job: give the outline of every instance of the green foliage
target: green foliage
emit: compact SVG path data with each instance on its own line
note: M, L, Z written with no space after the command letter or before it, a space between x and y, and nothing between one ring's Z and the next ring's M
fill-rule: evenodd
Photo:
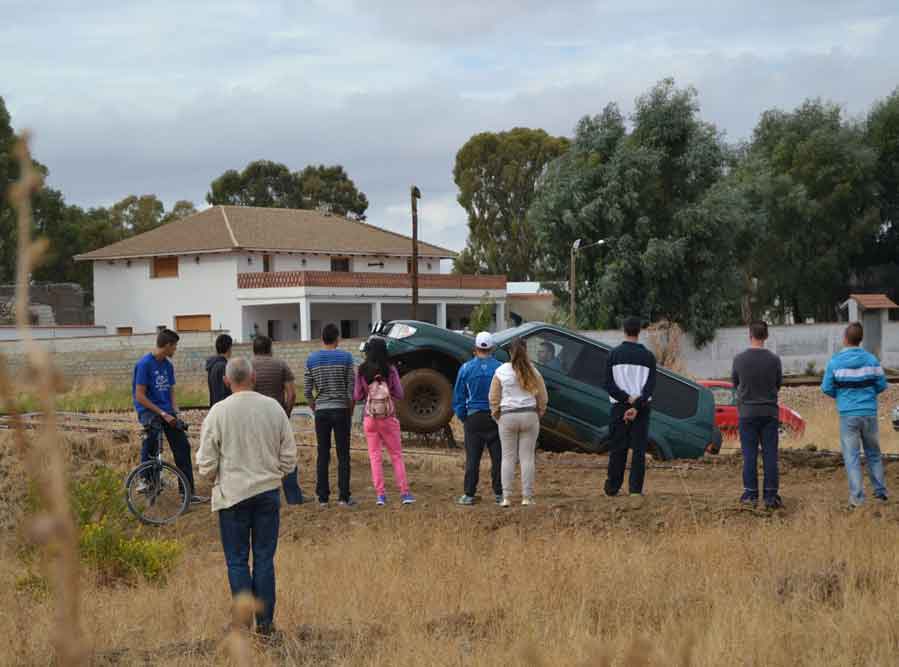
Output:
M72 510L79 533L79 550L81 557L96 573L101 580L108 583L121 582L133 582L139 579L154 582L164 582L167 574L175 566L182 550L178 541L149 538L138 535L129 535L129 529L133 528L134 520L127 510L120 475L110 468L99 466L83 478L72 482L69 493ZM33 488L26 499L26 511L33 514L39 510L39 501ZM22 586L36 586L43 579L29 572L23 576ZM22 554L25 562L30 563L30 552Z
M228 170L212 182L206 198L208 203L215 205L234 205L324 210L339 215L362 219L368 206L368 201L364 193L360 192L341 166L308 166L300 172L292 173L286 165L265 160L258 160L248 164L243 171Z
M477 332L486 331L490 329L493 322L493 317L494 301L485 293L476 307L472 309L468 327L472 331Z
M774 110L765 112L756 128L746 158L730 176L745 193L747 210L760 212L762 223L757 226L749 259L752 275L758 281L757 298L759 303L784 315L789 312L799 323L809 317L825 321L835 319L837 304L845 298L855 265L864 251L866 243L877 234L880 222L877 204L876 152L864 144L863 128L857 123L843 119L842 109L835 105L811 99L792 112Z
M509 131L497 133L485 132L474 136L457 152L453 175L459 190L458 200L468 215L469 235L466 250L455 263L456 273L473 273L482 269L488 273L507 275L510 280L527 280L534 277L534 268L537 258L533 229L528 222L527 215L535 194L537 181L547 164L566 151L570 142L566 138L549 136L543 129L515 128Z
M529 216L536 229L541 276L546 281L568 276L572 243L580 237L585 245L604 238L607 245L581 251L577 257L578 327L589 328L614 326L631 313L652 320L669 320L694 333L699 345L708 340L718 326L726 322L731 302L737 297L737 281L728 267L734 253L730 219L722 209L727 193L716 193L717 199L705 200L724 172L729 154L715 127L700 119L695 89L678 89L671 79L662 81L637 100L629 134L617 105L609 104L600 115L580 120L571 149L548 168ZM564 289L556 287L562 304L570 300Z
M120 526L107 519L97 522L92 522L82 527L79 540L79 548L82 559L96 570L101 579L108 582L121 581L133 581L139 578L152 582L164 582L167 575L180 557L182 549L177 541L134 536L126 538Z

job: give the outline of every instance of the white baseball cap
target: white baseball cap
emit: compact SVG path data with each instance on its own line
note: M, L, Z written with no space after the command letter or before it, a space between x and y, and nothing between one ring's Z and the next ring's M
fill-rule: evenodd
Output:
M483 331L478 333L475 340L475 346L480 349L488 350L494 348L493 336L489 332Z

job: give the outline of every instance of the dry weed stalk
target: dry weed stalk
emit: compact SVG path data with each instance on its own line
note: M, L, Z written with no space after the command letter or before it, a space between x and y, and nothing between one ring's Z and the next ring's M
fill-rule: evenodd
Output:
M675 372L683 372L685 368L682 356L683 331L677 324L667 321L661 321L650 326L648 330L650 346L657 359L659 365Z
M33 242L31 238L31 197L42 185L42 178L34 168L28 149L28 137L26 132L17 143L13 152L20 165L20 176L7 195L17 213L18 229L18 256L16 298L16 323L25 346L29 370L44 413L44 421L35 442L29 442L17 409L15 398L17 391L10 378L5 358L0 355L0 395L14 426L15 440L40 499L43 511L31 520L26 532L32 541L43 548L45 556L52 565L56 602L56 620L53 640L58 664L66 666L86 664L87 652L82 641L79 618L80 596L78 537L68 502L65 462L59 443L55 407L55 398L61 380L52 363L49 352L34 341L30 328L29 307L29 276L46 248L45 241Z

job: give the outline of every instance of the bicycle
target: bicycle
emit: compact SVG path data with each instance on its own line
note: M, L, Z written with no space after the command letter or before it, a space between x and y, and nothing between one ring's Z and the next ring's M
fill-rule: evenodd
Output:
M126 502L129 509L142 523L153 525L165 525L173 522L188 509L191 499L191 490L187 478L177 467L163 460L164 431L162 418L157 416L144 426L144 431L147 437L152 436L154 429L158 438L156 455L149 460L140 464L130 472L125 482L126 494ZM172 426L177 429L186 431L188 427L181 419L177 419Z

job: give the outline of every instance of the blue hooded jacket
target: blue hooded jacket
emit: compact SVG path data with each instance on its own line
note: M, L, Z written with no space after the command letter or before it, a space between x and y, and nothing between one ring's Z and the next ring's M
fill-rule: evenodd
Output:
M493 357L481 358L476 356L461 367L457 376L453 397L453 409L458 418L464 422L469 414L480 411L489 412L489 391L494 374L501 364L498 360Z
M886 390L887 386L886 377L878 359L874 355L859 347L848 347L836 354L828 363L821 387L824 393L836 399L838 412L842 416L877 416L877 395Z

